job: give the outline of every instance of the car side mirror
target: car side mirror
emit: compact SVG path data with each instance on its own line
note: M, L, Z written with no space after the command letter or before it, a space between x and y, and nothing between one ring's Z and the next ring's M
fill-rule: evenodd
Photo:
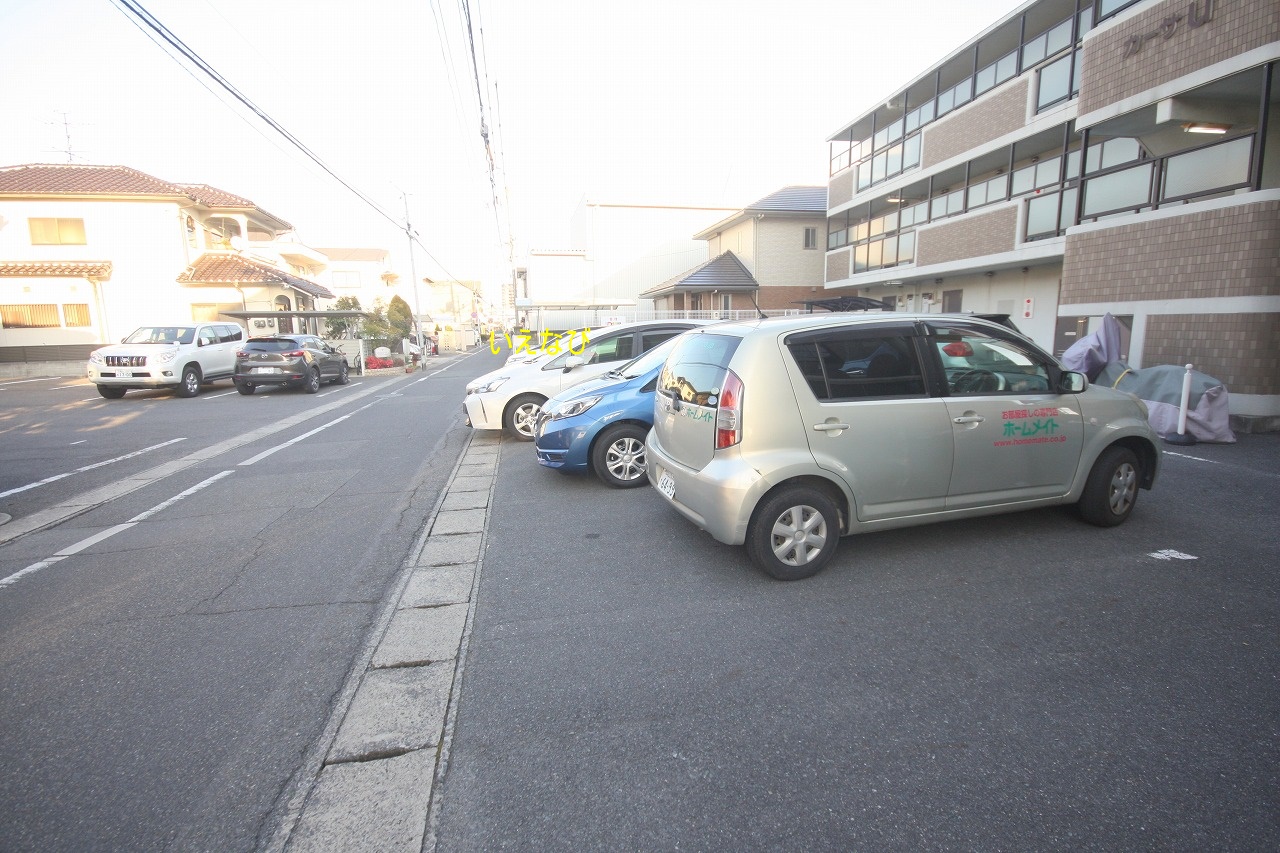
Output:
M580 356L573 355L566 359L565 364L564 371L567 372L576 368L580 367L587 362Z
M1081 393L1087 389L1089 383L1087 377L1082 373L1074 371L1064 371L1059 378L1058 385L1059 392L1075 394Z

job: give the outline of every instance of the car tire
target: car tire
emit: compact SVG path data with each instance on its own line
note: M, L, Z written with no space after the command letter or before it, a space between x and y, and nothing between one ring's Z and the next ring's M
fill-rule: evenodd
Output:
M101 397L108 399L120 399L126 394L126 389L112 386L97 385L96 388Z
M630 423L607 428L597 439L591 451L591 466L598 478L607 485L617 488L634 488L647 484L645 442L649 429Z
M338 374L334 382L339 385L345 385L349 383L349 369L347 364L345 361L341 363Z
M840 535L839 511L835 503L823 492L808 486L792 486L776 492L757 507L748 526L745 543L749 556L756 565L773 578L786 581L808 578L820 572L833 558Z
M319 391L321 384L321 377L319 367L312 367L309 371L303 385L304 393L313 394Z
M252 395L254 392L256 387L253 383L237 383L236 388L239 393L243 395Z
M180 380L175 390L177 397L190 398L198 395L202 381L200 369L194 365L188 365L183 369Z
M507 406L503 416L503 427L506 433L513 438L520 441L531 441L535 438L533 432L538 414L546 398L533 394L526 394L515 397Z
M1091 524L1102 527L1112 527L1123 523L1131 513L1136 503L1141 475L1140 463L1135 453L1127 447L1112 446L1102 453L1092 468L1078 504L1078 509L1083 519Z

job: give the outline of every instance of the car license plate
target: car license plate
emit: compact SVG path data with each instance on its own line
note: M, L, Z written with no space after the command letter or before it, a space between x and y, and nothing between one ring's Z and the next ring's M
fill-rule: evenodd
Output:
M674 500L675 488L675 482L669 473L664 470L660 475L657 486L660 491L670 500Z
M133 374L131 371L117 370L116 373L117 378L132 378Z
M272 374L280 372L280 369L275 367L255 367L252 371L256 374Z

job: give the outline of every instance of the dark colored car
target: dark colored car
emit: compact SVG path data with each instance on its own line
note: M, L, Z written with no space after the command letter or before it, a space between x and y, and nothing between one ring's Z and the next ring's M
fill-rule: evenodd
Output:
M241 394L250 395L258 385L282 385L301 388L308 393L316 393L324 380L345 385L349 380L349 367L342 352L330 346L318 337L300 334L250 337L236 353L233 382Z

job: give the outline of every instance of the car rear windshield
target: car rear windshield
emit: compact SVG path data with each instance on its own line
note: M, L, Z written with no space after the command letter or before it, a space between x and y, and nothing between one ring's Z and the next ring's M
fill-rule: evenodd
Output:
M245 343L244 349L248 351L271 352L284 352L301 348L301 346L297 341L290 339L271 339L257 340L251 339Z
M729 362L741 341L740 337L725 335L698 333L689 333L680 337L674 350L668 358L658 378L658 391L666 393L675 392L683 401L705 406L710 398L719 394L727 372Z

